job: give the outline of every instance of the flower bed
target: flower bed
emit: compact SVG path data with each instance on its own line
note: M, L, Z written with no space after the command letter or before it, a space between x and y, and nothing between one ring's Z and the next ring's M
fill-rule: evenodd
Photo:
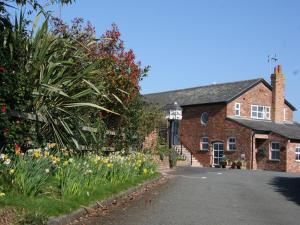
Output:
M116 153L109 156L103 156L95 154L90 154L78 156L66 153L55 153L49 150L34 149L25 154L18 153L13 155L3 154L0 155L0 207L12 206L21 209L27 213L33 213L39 217L47 217L67 213L81 206L110 196L137 184L145 180L156 176L156 164L152 161L151 156L139 153L133 153L128 155L124 155Z

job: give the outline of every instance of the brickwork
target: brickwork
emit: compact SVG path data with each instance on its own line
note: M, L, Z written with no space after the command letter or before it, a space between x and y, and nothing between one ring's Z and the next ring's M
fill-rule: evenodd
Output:
M158 138L158 134L157 130L155 130L149 134L145 139L143 145L143 149L149 149L153 151L154 151L157 145Z
M288 143L288 139L276 134L269 134L267 139L256 139L254 154L255 160L254 158L253 167L255 169L270 170L277 171L286 171L287 159L286 155L287 151ZM271 144L272 142L276 142L280 143L281 148L280 151L280 159L279 161L273 160L271 160ZM261 149L265 150L266 154L265 156L260 156L258 153L259 149Z
M260 83L254 87L253 88L236 99L228 104L227 105L227 116L235 116L235 104L240 102L241 106L241 111L240 116L244 118L251 118L251 105L257 105L266 106L271 108L271 116L274 109L272 109L272 92L267 86L262 83ZM286 118L286 122L293 122L293 112L292 110L288 105L284 104ZM283 109L282 112L282 120L284 116L284 114Z
M288 143L287 158L287 167L286 171L289 172L300 172L300 162L298 161L296 161L295 153L296 147L300 147L300 142L290 142Z
M245 154L247 164L247 168L250 168L251 151L251 130L236 123L225 119L226 117L226 104L217 104L214 105L188 106L183 108L183 118L180 124L180 135L183 145L188 149L193 152L193 154L200 162L204 166L212 166L212 143L217 142L224 142L224 154L231 160L240 160L241 154ZM204 151L200 149L200 141L202 136L207 136L209 139L210 147L210 151ZM227 147L227 141L229 137L236 137L237 150L233 151L229 151ZM209 116L209 122L205 125L201 124L200 116L203 112L207 112Z
M280 123L284 121L284 111L285 91L285 78L283 74L282 75L281 67L279 64L274 70L274 74L271 75L272 93L272 106L271 110L272 112L271 116L273 121L278 122Z

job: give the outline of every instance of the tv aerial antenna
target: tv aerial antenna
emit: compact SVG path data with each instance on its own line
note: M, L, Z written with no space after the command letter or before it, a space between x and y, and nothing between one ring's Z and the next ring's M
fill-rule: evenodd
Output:
M272 66L273 68L275 63L276 64L279 59L277 54L269 54L268 57L269 71L270 75L272 72Z

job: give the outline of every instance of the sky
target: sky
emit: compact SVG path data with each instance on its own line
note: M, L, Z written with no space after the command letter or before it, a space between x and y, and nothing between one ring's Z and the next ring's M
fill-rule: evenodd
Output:
M115 22L118 26L126 47L134 50L137 58L145 66L150 64L151 68L148 76L141 83L142 93L148 93L226 82L263 77L270 83L270 72L275 65L274 63L268 63L268 55L277 55L278 63L282 65L286 80L286 97L296 108L300 109L300 1L296 0L200 0L153 0L149 1L135 0L78 0L73 4L69 6L51 8L55 14L60 15L64 20L69 22L75 17L81 17L91 22L95 27L99 36ZM300 112L295 112L295 119L300 122Z

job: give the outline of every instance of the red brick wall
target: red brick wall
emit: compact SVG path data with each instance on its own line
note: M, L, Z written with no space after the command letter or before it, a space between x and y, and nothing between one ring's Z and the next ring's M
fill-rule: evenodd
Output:
M251 130L240 125L232 121L226 120L226 112L227 108L225 104L216 104L212 105L189 106L183 107L183 118L180 124L180 137L183 144L186 148L192 151L194 155L200 162L204 166L210 166L212 163L212 155L211 151L200 151L200 143L201 137L206 136L209 138L209 143L220 141L224 142L224 147L225 149L224 154L228 156L232 160L238 160L243 152L246 155L247 167L250 168L251 146ZM227 139L232 136L236 137L237 147L237 151L227 151ZM201 124L200 120L201 114L206 111L209 115L209 122L205 125Z
M154 151L157 145L158 138L158 134L157 130L155 130L152 132L146 137L145 138L143 145L143 149L152 149L150 150Z
M295 159L295 151L297 146L299 146L300 148L300 142L296 143L297 142L290 142L289 144L288 142L287 153L287 167L286 171L289 172L300 172L300 162L297 162Z
M235 110L234 112L235 103L240 103L241 105L241 117L247 118L251 118L251 105L258 105L267 106L271 108L271 114L272 112L272 91L262 83L260 83L227 105L227 116L235 116ZM286 120L290 122L293 122L293 112L290 108L290 107L285 104L286 112ZM282 117L283 115L283 110L282 112Z
M272 91L272 109L271 107L272 115L272 120L276 122L283 122L284 120L284 114L283 112L285 104L284 105L285 97L285 78L283 74L282 75L281 66L279 65L274 68L274 74L271 75Z
M260 139L258 144L256 144L254 153L255 157L254 164L254 169L270 170L279 171L286 171L287 157L286 157L288 141L287 139L279 135L275 134L269 134L269 139L264 140ZM282 147L280 153L280 159L281 160L277 161L270 160L271 148L271 142L279 142L281 147ZM257 153L259 148L264 148L266 151L266 156L264 157L258 156Z

